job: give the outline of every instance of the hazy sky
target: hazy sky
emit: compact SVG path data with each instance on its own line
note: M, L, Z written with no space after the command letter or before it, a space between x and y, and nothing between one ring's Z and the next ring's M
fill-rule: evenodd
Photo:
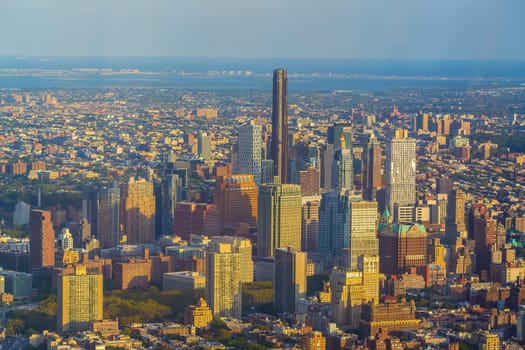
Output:
M268 57L422 58L440 59L514 59L525 60L525 0L519 0L89 0L0 0L0 55L107 56Z

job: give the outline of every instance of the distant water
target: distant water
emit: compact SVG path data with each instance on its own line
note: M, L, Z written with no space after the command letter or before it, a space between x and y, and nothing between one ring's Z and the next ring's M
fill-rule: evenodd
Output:
M81 57L0 57L0 88L17 89L48 88L152 87L168 87L194 89L271 89L271 74L274 68L281 67L288 69L290 89L298 91L305 90L383 90L403 88L452 88L525 86L525 62L509 61L441 61L419 60L361 60L339 59L262 59L188 58L157 58ZM143 72L152 72L156 74L126 75L122 74L108 75L88 74L77 72L73 75L63 75L58 71L69 71L76 68L90 68L119 70L128 69L137 69ZM47 73L43 76L5 75L5 69L36 69L57 71L57 73ZM227 75L223 73L242 71L241 75ZM251 77L244 74L248 71L252 72ZM208 72L217 72L213 76Z

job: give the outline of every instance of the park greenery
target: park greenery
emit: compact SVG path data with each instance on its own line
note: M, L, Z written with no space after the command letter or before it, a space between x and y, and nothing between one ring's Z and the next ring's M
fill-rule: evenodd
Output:
M256 350L260 350L270 348L272 344L260 344L249 342L247 338L243 336L233 336L229 330L225 322L219 317L215 317L212 321L209 328L202 334L204 338L210 341L219 342L225 345L229 348L239 349Z
M121 325L129 325L133 323L165 321L165 320L182 321L184 310L186 306L196 303L201 294L191 292L184 292L172 290L166 291L159 291L156 287L152 286L147 288L136 288L128 290L116 290L108 291L104 298L104 317L112 319L118 318Z
M145 289L115 290L105 292L104 301L104 318L117 319L122 326L127 326L133 323L152 322L171 320L178 322L182 321L184 309L187 305L194 304L201 295L191 292L169 291L160 291L155 287L143 288ZM11 310L6 315L8 319L6 330L8 336L22 333L29 334L46 330L55 331L57 327L57 304L56 295L52 294L42 301L36 309L28 310L23 309Z
M509 133L502 132L490 133L476 133L469 136L471 142L482 143L489 142L489 141L498 145L498 149L501 150L508 149L513 152L518 152L522 153L525 152L525 139L524 134L521 129L515 132Z
M47 330L53 331L56 330L57 321L56 317L57 305L56 295L49 295L47 298L41 301L36 309L23 309L11 310L7 312L6 316L8 320L6 330L6 336L12 336L21 333L30 334Z
M42 207L49 208L59 206L64 209L71 207L78 211L81 209L83 196L79 191L72 189L69 191L65 191L60 186L53 184L38 184L27 186L20 184L11 186L5 185L0 190L0 196L2 200L0 203L0 218L11 224L13 220L13 213L16 205L19 201L23 201L29 204L33 207L37 205L37 193L39 187L42 193L41 198ZM19 237L15 231L12 236Z
M243 284L242 291L243 311L245 314L256 311L274 315L277 313L273 300L274 289L272 281L256 281L258 282L245 283Z

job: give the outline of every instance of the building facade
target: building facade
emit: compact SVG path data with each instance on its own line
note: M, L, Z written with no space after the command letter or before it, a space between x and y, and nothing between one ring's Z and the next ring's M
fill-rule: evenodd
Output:
M238 170L240 174L252 174L257 185L260 186L261 182L261 171L262 149L262 127L252 121L248 124L244 125L239 128L238 141Z
M177 203L182 200L181 191L184 181L180 175L168 170L163 176L161 186L160 212L161 214L161 230L163 235L170 235L173 233L175 208Z
M184 316L184 324L192 326L198 328L203 328L208 327L213 318L212 312L204 298L200 298L197 305L190 305L185 309Z
M257 220L258 190L256 182L254 180L254 175L248 174L241 174L224 177L218 177L217 180L213 198L215 203L220 211L223 225L231 225L237 223L247 223L251 226L256 226Z
M409 267L424 267L427 263L427 233L425 227L420 224L381 224L379 228L378 239L379 237L379 255L381 259L380 272L387 274L402 274L408 271Z
M205 291L206 299L209 303L212 310L213 316L230 317L241 319L242 312L241 263L241 254L235 252L231 244L225 243L212 243L209 247L206 257L206 289Z
M57 300L58 304L57 317L57 328L62 332L81 331L90 329L90 322L95 321L103 320L103 278L102 274L87 274L84 266L76 266L74 274L68 275L59 275L57 282Z
M382 181L381 170L382 166L381 149L379 142L372 133L370 134L366 140L363 152L363 170L362 174L363 188L363 198L367 200L376 200L377 191L382 185Z
M211 143L211 136L204 132L199 134L198 139L197 146L198 156L204 160L209 160L212 158Z
M352 269L357 268L358 264L358 257L362 255L369 256L379 256L379 242L377 237L378 217L378 207L377 202L361 201L357 201L355 202L350 202L349 215L349 220L350 234L348 250L349 254L349 267Z
M175 208L175 219L174 234L181 236L184 240L189 240L191 234L216 235L220 233L220 229L222 225L221 214L216 204L185 202L178 202Z
M414 206L416 202L416 140L408 137L408 132L405 130L397 129L394 134L389 137L386 146L386 162L385 166L386 188L386 196L385 201L387 209L395 216L395 206Z
M362 309L362 314L359 329L360 336L365 337L373 336L378 333L380 329L388 329L388 331L415 330L419 329L420 321L416 317L416 307L414 301L397 303L394 299L382 304L367 303Z
M233 252L240 254L240 260L242 268L240 275L240 279L241 283L248 283L253 282L254 278L254 265L252 257L252 245L250 240L245 238L233 236L215 236L211 238L211 244L226 244L230 245Z
M333 269L330 275L331 299L332 317L334 322L339 326L347 326L353 329L358 329L360 320L362 307L364 303L371 302L374 304L379 302L379 257L375 256L359 256L358 269L348 269L339 267Z
M320 173L318 169L312 166L311 165L308 169L299 171L299 182L301 189L302 196L318 196L320 193Z
M99 190L98 194L96 210L97 210L98 236L100 243L103 248L110 248L114 247L120 243L120 189L116 183L111 187L105 187Z
M307 252L317 252L318 248L319 220L320 196L313 196L309 197L302 197L302 233L301 244L302 242L301 250Z
M273 76L272 113L272 128L271 151L271 157L274 162L274 175L280 178L281 183L285 184L288 183L288 127L287 94L287 73L286 69L275 69Z
M378 255L377 230L378 217L377 208L377 202L370 202L362 201L361 197L349 191L333 191L323 194L319 211L319 224L318 249L320 253L329 254L335 256L346 254L349 260L345 262L341 263L341 265L353 268L357 267L357 257L362 254L367 255Z
M53 224L51 220L51 212L44 210L31 210L30 215L30 266L32 269L51 268L54 266L54 259L55 253L54 249L55 233L53 228Z
M16 225L25 225L29 223L30 221L30 213L31 207L29 204L22 201L20 201L15 205L15 209L13 215L13 223Z
M257 251L258 257L262 257L273 256L274 249L288 246L301 247L301 209L302 203L300 186L289 184L265 184L260 187L258 207L258 235L257 240L258 246Z
M448 198L445 223L445 237L447 242L454 243L458 237L464 239L468 239L468 233L465 221L465 211L466 195L462 190L457 189L450 191Z
M275 269L274 274L274 303L280 312L292 313L296 311L296 306L299 299L306 297L306 272L307 256L306 252L302 252L293 247L287 247L285 248L276 248L274 265Z
M332 188L337 189L344 189L353 190L355 186L354 185L353 162L353 157L350 149L342 148L344 149L337 150L334 155L334 159L332 169Z
M332 190L332 166L334 159L335 155L334 150L334 145L329 143L321 145L320 154L320 187L326 191Z
M153 187L153 183L144 179L136 179L132 177L127 183L123 184L121 202L121 214L124 231L127 237L127 244L139 244L150 243L154 241L155 233L155 206L156 202Z

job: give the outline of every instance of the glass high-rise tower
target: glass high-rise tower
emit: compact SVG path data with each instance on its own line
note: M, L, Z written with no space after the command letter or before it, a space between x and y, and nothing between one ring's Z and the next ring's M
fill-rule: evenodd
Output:
M98 228L97 227L98 237L103 248L110 248L114 247L120 243L120 217L119 219L120 211L120 189L115 182L112 187L105 187L98 191L98 198L96 203Z
M378 255L377 224L378 224L377 202L364 201L358 196L349 191L342 190L341 192L335 191L328 192L323 194L319 211L318 246L318 251L325 255L344 258L343 266L353 268L357 267L358 256L363 255L368 255L373 256Z
M287 184L265 184L260 187L258 205L258 245L257 252L259 258L273 256L275 248L279 248L291 246L300 249L301 245L301 231L302 221L301 216L302 208L301 189L299 185Z
M256 185L260 187L261 181L261 165L262 131L262 126L256 125L253 121L248 124L244 125L239 128L238 143L238 162L239 174L253 174Z

